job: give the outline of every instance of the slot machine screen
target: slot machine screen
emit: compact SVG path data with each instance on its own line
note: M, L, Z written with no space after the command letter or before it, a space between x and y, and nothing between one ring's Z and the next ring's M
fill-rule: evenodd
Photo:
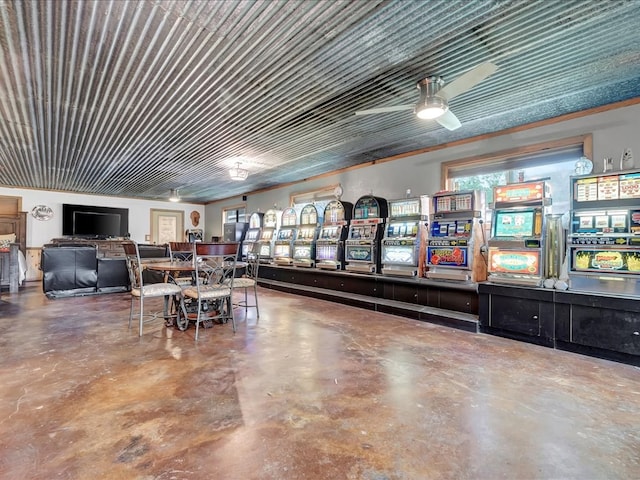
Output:
M291 237L291 233L293 232L289 229L284 229L286 230L280 230L278 233L278 240L289 240Z
M499 210L494 213L494 237L515 237L534 236L535 210L527 210L515 211Z

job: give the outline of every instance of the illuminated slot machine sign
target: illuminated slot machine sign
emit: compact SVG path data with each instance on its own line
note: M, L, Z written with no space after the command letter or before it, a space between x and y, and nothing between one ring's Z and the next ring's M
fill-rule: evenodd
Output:
M489 241L488 264L489 279L493 282L537 286L541 286L545 276L545 264L543 231L545 218L550 200L545 182L533 182L495 187L494 192L495 207L492 219L492 237Z
M249 226L245 236L245 239L242 246L242 254L243 258L248 258L249 254L252 250L255 243L259 240L263 223L264 213L259 212L255 212L250 215L249 220Z
M570 231L568 237L568 243L570 255L570 289L594 292L640 295L638 284L640 277L640 172L627 172L618 174L609 173L572 178L572 205Z
M314 204L307 204L302 209L300 215L300 221L298 226L298 230L296 238L293 243L293 265L299 267L314 267L315 263L315 249L318 232L318 213Z
M266 211L263 218L263 225L260 236L260 262L270 262L273 258L275 234L278 229L282 212L274 209L271 209Z
M427 252L428 270L425 275L427 278L468 282L478 282L486 280L486 263L482 257L481 248L485 242L483 228L481 220L485 206L484 197L484 192L478 190L465 192L441 192L433 195L433 213L430 225Z
M279 265L291 265L293 262L292 250L297 231L297 213L293 207L290 207L283 210L281 218L281 225L277 233L276 239L274 243L274 262Z
M349 232L345 244L345 270L364 273L378 273L381 268L380 245L388 212L388 205L386 200L378 197L370 196L363 196L354 204L353 215L349 228Z
M421 252L423 255L426 238L426 233L424 225L429 219L430 198L424 195L418 197L393 200L389 200L388 204L389 210L389 217L382 242L381 259L382 267L381 272L385 275L412 276L422 275L420 260Z
M352 212L353 206L351 203L334 200L327 204L324 210L323 223L316 244L315 264L316 268L331 270L340 270L344 268L344 242L348 233L348 227Z

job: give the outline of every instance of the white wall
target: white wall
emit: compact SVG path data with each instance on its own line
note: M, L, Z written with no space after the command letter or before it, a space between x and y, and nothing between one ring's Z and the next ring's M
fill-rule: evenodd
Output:
M518 147L587 134L593 134L594 172L602 172L604 157L612 157L616 167L624 149L630 147L633 151L636 167L640 169L640 105L633 105L531 129L425 153L301 182L295 185L276 189L261 193L247 193L247 201L243 202L240 196L209 204L205 208L207 229L205 233L206 239L213 235L222 235L222 209L229 206L246 204L248 214L259 210L264 212L275 204L281 209L288 206L291 193L302 192L340 183L344 191L342 200L354 203L360 197L370 193L388 199L403 198L407 189L411 189L413 195L432 194L440 190L440 163L449 161L508 150Z
M205 209L204 205L158 201L148 201L117 197L89 195L0 187L0 195L17 196L22 196L22 210L28 212L36 205L47 205L55 212L53 218L48 221L38 221L30 215L27 216L27 247L41 247L52 239L62 236L62 203L124 208L129 208L129 228L132 240L145 243L145 235L151 235L151 209L158 209L178 211L184 211L184 229L192 228L190 213L195 210L200 213L200 223L197 228L205 229Z

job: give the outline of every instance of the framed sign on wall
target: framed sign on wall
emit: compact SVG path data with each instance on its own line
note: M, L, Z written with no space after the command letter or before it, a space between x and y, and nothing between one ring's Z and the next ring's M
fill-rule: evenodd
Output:
M173 241L183 241L184 231L184 212L176 210L169 210L151 209L151 242L157 244L164 244Z

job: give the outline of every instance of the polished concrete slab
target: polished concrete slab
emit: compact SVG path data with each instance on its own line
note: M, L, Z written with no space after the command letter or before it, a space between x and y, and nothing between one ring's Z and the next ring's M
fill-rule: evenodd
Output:
M280 479L640 479L640 370L635 367L496 337L462 331L261 288L261 317L238 310L238 331L234 334L229 324L202 330L196 344L193 328L181 333L158 323L146 326L143 338L127 328L129 297L127 293L48 300L38 286L23 288L19 294L4 293L0 302L0 479Z

